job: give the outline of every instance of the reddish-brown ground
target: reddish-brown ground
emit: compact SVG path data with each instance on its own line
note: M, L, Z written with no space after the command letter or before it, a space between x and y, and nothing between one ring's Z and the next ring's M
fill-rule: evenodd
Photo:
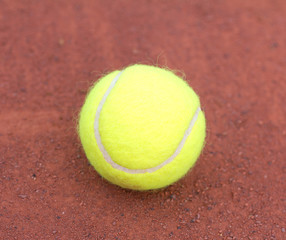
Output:
M0 239L286 239L286 106L286 0L216 1L207 0L193 1L157 1L153 0L137 1L92 1L20 1L0 0ZM89 86L102 73L138 62L166 65L171 68L184 71L186 78L201 97L202 106L206 114L208 130L207 143L197 165L183 180L161 191L143 192L124 190L103 180L88 163L76 133L76 119Z

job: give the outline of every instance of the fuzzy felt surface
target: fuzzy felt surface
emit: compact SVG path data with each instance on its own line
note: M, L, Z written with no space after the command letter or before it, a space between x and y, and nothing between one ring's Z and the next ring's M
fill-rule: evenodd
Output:
M99 133L104 147L114 162L129 169L143 169L155 167L171 156L175 151L183 137L197 109L200 105L199 99L195 92L190 88L188 84L170 71L156 67L144 65L134 65L125 69L117 82L106 99L99 117ZM205 137L205 120L203 112L199 113L198 118L181 151L172 162L153 173L133 174L127 173L114 168L106 161L98 146L94 133L94 121L97 108L111 82L120 71L115 71L100 79L94 86L89 93L80 114L79 127L79 135L87 157L98 173L111 182L125 188L143 190L160 188L169 185L184 176L194 164L202 149Z

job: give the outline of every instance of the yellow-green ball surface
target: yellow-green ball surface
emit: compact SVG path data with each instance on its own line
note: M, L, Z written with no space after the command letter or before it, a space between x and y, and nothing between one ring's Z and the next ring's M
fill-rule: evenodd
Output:
M99 174L112 183L125 188L140 190L158 189L170 185L184 176L195 163L204 145L205 133L205 117L200 108L199 98L187 83L170 71L158 67L143 65L134 65L120 71L114 71L101 78L90 91L80 113L78 131L86 156Z

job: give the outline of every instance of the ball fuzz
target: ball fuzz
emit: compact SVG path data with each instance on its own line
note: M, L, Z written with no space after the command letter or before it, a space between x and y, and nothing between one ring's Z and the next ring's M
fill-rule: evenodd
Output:
M170 185L185 175L196 161L204 145L205 133L205 118L200 106L199 98L187 83L170 71L158 67L143 65L134 65L122 70L112 72L101 78L90 91L80 113L79 124L78 128L81 141L87 157L98 173L109 181L124 188L140 190L158 189Z

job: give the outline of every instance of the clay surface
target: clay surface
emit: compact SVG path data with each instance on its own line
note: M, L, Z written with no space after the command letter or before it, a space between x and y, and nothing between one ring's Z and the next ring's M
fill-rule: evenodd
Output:
M15 239L220 239L286 239L286 106L286 0L216 1L206 0L194 1L174 0L116 1L107 0L65 1L20 1L0 0L0 239ZM159 191L140 192L125 190L110 184L101 178L88 163L78 138L76 130L77 116L89 87L101 74L139 62L149 64L157 64L178 70L178 74L185 75L188 82L201 97L202 107L206 114L208 133L206 145L198 163L186 177L174 185Z

